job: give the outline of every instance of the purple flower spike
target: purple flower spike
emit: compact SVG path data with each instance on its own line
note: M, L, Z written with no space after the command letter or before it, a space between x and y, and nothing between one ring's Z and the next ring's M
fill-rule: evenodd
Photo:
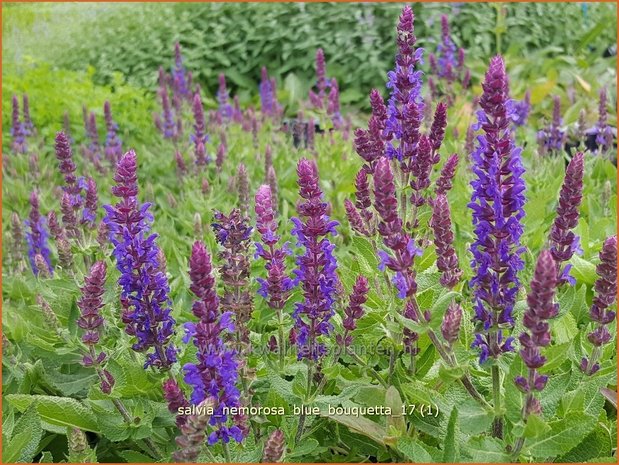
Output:
M174 91L174 93L184 97L191 97L191 84L183 63L180 45L177 41L175 44L175 64L172 70L172 84ZM161 74L163 70L161 68L160 73ZM160 78L160 84L163 79Z
M323 48L318 48L315 57L316 81L316 88L318 92L314 94L313 90L310 90L309 97L310 102L315 108L320 109L324 108L326 104L324 100L328 97L326 91L330 83L326 76L326 63Z
M451 302L445 313L441 326L441 332L446 342L451 346L458 340L462 316L462 309L460 305L455 302Z
M59 162L59 169L65 180L65 185L62 189L71 196L72 203L77 207L79 207L83 200L80 194L82 192L75 175L76 166L73 160L73 156L69 139L62 131L56 134L55 143L55 151L56 157Z
M48 246L48 233L46 227L45 217L41 215L38 194L34 190L30 197L30 202L31 208L28 220L25 221L26 231L26 239L28 247L28 255L32 270L35 275L38 275L39 269L35 260L38 255L43 259L50 276L54 273L51 265L51 252Z
M259 294L268 300L268 306L280 312L283 308L293 287L293 283L286 271L285 259L288 253L285 247L277 247L280 237L277 233L278 228L275 211L273 205L273 197L271 189L268 185L261 185L255 196L256 229L261 234L261 243L256 244L256 255L262 258L265 262L265 267L267 271L267 278L257 280L260 284Z
M104 152L108 160L114 164L119 160L123 153L122 150L122 143L117 134L118 132L118 125L113 120L110 102L105 100L104 107L104 113L107 132Z
M336 335L336 341L340 346L347 347L352 343L352 335L349 333L355 330L357 326L357 322L364 314L363 306L367 300L369 289L368 280L363 276L358 276L351 292L348 305L344 311L345 317L343 322L343 326L345 330L343 335Z
M442 272L440 281L442 285L447 287L452 288L459 282L462 272L459 268L458 258L453 247L453 239L454 239L451 222L451 218L449 205L447 198L444 194L438 194L432 205L433 211L431 223L434 234L437 258L437 267Z
M81 289L82 294L77 304L81 312L76 324L85 331L82 337L82 342L88 346L94 348L98 343L100 338L100 334L104 321L100 313L103 306L103 297L107 268L105 262L99 260L91 268L89 273L85 279L84 285ZM90 354L93 361L96 360L100 363L105 360L105 355L103 352L101 361L91 350Z
M520 285L518 273L523 267L521 255L525 249L519 244L523 229L521 221L524 216L525 190L520 148L516 147L510 127L511 112L508 82L503 58L497 55L491 62L482 86L484 91L480 101L481 109L478 113L478 127L484 131L478 138L478 145L472 154L474 179L471 183L474 192L469 206L473 211L473 225L476 238L471 247L473 258L471 265L475 274L470 283L475 295L475 319L481 326L472 346L480 348L480 362L489 357L496 357L510 349L511 338L503 339L503 327L513 325L512 312Z
M616 319L616 312L608 309L615 302L617 295L617 237L613 236L606 239L599 255L600 261L596 268L598 278L593 286L595 292L591 308L589 313L590 317L595 323L595 329L588 336L588 340L593 344L594 348L590 359L584 358L581 363L581 370L591 376L600 369L599 361L601 346L609 343L612 339L612 335L607 327Z
M538 132L538 142L540 154L544 155L548 153L562 153L567 134L561 127L562 126L561 109L561 102L559 97L555 95L553 102L553 116L551 124L547 127Z
M198 319L198 323L186 323L185 327L187 334L185 342L192 340L197 350L197 363L188 363L183 366L184 381L192 387L191 404L199 404L209 397L215 398L217 402L209 424L215 428L208 438L208 442L210 446L220 441L227 443L231 437L240 443L244 436L237 426L228 426L229 418L224 412L225 408L238 407L240 394L236 386L238 376L235 352L227 347L224 342L226 335L235 331L230 312L221 314L217 296L210 255L202 242L196 241L193 246L189 264L189 273L191 281L191 290L197 298L193 303L192 312Z
M227 89L226 80L224 73L219 74L219 88L217 94L217 98L219 105L218 112L224 122L230 121L232 115L233 109L229 102L229 93Z
M440 175L436 182L436 195L445 194L452 189L452 182L458 165L459 159L458 155L454 153L450 157L446 162L441 170Z
M12 122L11 129L10 133L12 137L12 149L17 153L26 153L27 149L26 138L26 129L24 123L20 120L19 111L19 102L17 96L14 95L12 99Z
M607 91L605 87L600 90L599 97L599 116L597 124L593 129L596 136L597 153L605 153L609 151L613 148L614 135L612 126L608 125L608 113L607 106L608 102Z
M549 250L543 250L540 255L537 262L533 279L531 283L531 289L527 297L528 307L524 314L523 323L527 330L518 337L521 344L520 356L528 369L528 378L518 377L514 380L519 389L527 394L525 402L525 417L529 414L533 413L537 414L541 413L541 406L533 394L533 390L542 391L548 378L539 374L537 370L545 364L546 358L540 354L540 348L548 346L551 340L550 326L547 321L557 316L558 312L558 304L554 303L557 281L557 268Z
M261 112L266 116L273 118L278 117L281 111L281 107L277 100L275 83L275 79L269 78L266 67L262 67L261 74L261 80L259 88L261 103Z
M112 188L112 194L120 199L117 204L104 206L106 213L104 220L109 229L110 240L114 248L113 254L116 260L116 266L121 274L118 282L121 288L121 302L124 306L122 317L126 332L138 340L133 346L134 351L147 352L145 367L153 366L163 370L168 369L176 360L177 351L170 341L174 333L175 320L171 315L171 303L168 297L169 289L167 278L160 268L159 250L155 242L157 234L150 234L150 227L153 217L149 211L150 203L140 204L137 198L138 191L137 178L137 158L134 151L128 151L118 162L114 179L116 183Z
M22 100L23 106L23 122L25 134L26 136L30 136L34 134L35 128L31 118L30 112L29 99L27 94L23 94Z
M387 116L387 111L383 99L378 90L373 89L370 94L370 99L372 110L372 115L369 121L367 130L358 128L355 132L354 146L357 152L367 163L367 168L369 172L373 172L377 160L383 156L385 152L385 142L383 138Z
M457 51L456 47L451 37L448 19L446 15L441 15L441 42L437 48L437 53L438 57L437 64L437 75L451 83L455 78L454 72L456 68L462 67L456 57ZM462 52L461 63L464 61L464 55Z
M400 17L397 29L397 41L398 51L395 62L395 69L389 72L387 87L391 92L388 104L386 126L383 136L388 140L394 139L387 146L386 155L391 159L396 158L401 162L408 160L415 156L416 144L419 138L419 130L424 112L424 103L421 95L422 71L416 69L417 65L422 64L423 48L415 49L416 38L414 34L414 16L410 6L405 6Z
M330 116L335 129L340 129L343 124L343 119L340 110L339 89L337 81L334 77L331 81L330 91L328 97L327 114Z
M579 217L579 209L582 199L584 168L584 156L581 151L574 155L567 168L563 184L560 193L556 216L550 232L551 253L557 265L559 273L559 285L569 281L573 285L573 279L569 274L569 268L567 267L561 270L562 263L568 261L579 248L579 237L571 230L577 226Z
M191 135L191 140L194 144L195 162L197 166L203 166L207 164L208 160L206 154L205 145L209 139L206 133L206 127L202 102L200 94L196 93L193 98L192 106L194 118L194 131Z
M337 263L333 252L334 246L327 237L336 234L337 222L331 220L327 214L330 205L322 200L323 194L320 188L317 167L314 161L301 159L297 167L299 194L303 200L297 207L298 213L304 220L292 218L294 226L292 234L297 237L299 245L305 249L303 255L298 255L296 261L298 267L295 271L296 280L301 286L304 300L296 304L293 316L298 334L296 343L299 348L298 358L320 359L326 352L326 346L316 338L330 334L332 327L330 320L334 313L336 286L338 279L336 273Z

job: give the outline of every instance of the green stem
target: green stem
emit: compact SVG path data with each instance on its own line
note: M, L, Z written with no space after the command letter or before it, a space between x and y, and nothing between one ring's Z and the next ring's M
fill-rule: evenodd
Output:
M493 424L492 433L493 437L499 438L503 438L503 420L501 410L501 395L500 374L498 365L493 365L491 370L492 376L493 391L494 411L494 420Z
M232 462L228 445L228 443L224 442L222 442L223 449L224 455L225 458L227 463L232 463Z
M279 343L279 357L280 371L283 371L285 367L285 361L286 343L284 331L284 325L283 314L281 309L277 309L278 321Z
M362 359L355 353L351 351L348 351L348 354L357 362L362 366L367 369L372 376L384 387L387 389L388 385L382 378L378 372L371 367Z

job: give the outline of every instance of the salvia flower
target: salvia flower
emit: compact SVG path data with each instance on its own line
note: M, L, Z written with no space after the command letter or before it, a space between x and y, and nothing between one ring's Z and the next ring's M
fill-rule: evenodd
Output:
M544 155L548 153L560 153L563 149L566 138L566 131L562 129L561 106L560 98L555 95L553 102L553 116L550 125L538 132L538 142L540 154Z
M267 463L276 463L281 461L283 457L285 450L286 443L285 438L283 431L279 429L275 429L271 434L267 440L264 447L263 453L262 462Z
M164 86L159 89L159 95L161 99L162 109L162 113L159 117L160 124L161 128L164 138L174 139L177 135L177 127L176 123L174 119L174 114L171 107L167 87Z
M24 123L20 120L19 109L19 102L17 96L14 95L12 99L12 122L10 134L12 138L12 149L17 153L26 153L27 149L26 136L26 129Z
M437 261L437 266L441 273L440 281L442 285L452 289L458 282L462 274L453 244L454 235L452 230L450 209L447 197L443 194L438 194L432 205L433 211L431 224L434 234L434 242L436 247Z
M64 176L65 184L63 189L70 197L73 204L78 209L83 200L80 194L82 189L81 189L75 176L76 166L73 160L73 156L69 139L65 133L60 132L56 134L55 143L55 151L56 157L59 162L59 167L60 173Z
M9 250L11 258L13 264L18 264L20 268L23 258L23 254L24 234L21 220L17 212L13 212L11 215L11 244Z
M277 210L278 200L278 192L279 186L275 170L273 166L268 168L267 177L266 181L270 188L272 196L274 208Z
M335 246L328 240L329 235L335 235L337 222L331 220L327 214L330 205L322 200L323 194L319 184L319 178L316 163L302 158L297 167L299 194L303 200L296 207L301 218L291 218L294 225L292 233L298 240L298 244L304 248L304 253L297 256L296 263L298 268L294 272L296 276L295 281L300 284L303 295L303 301L296 304L293 316L296 325L297 335L298 357L316 360L323 356L327 350L324 344L317 337L330 334L332 329L330 320L334 313L334 308L337 278L336 272L337 264L333 251Z
M137 158L134 151L128 151L118 162L114 178L116 185L112 187L112 194L120 199L117 204L104 206L106 213L104 220L108 227L117 267L121 274L118 282L121 288L121 300L124 304L122 319L127 333L137 339L132 348L139 352L147 352L145 367L152 366L162 369L168 369L176 360L176 350L170 340L174 333L175 320L171 315L168 281L166 275L161 272L158 256L159 250L155 242L157 234L150 234L150 227L153 217L149 211L150 203L140 204L137 198L138 191L137 176Z
M521 256L524 250L520 242L523 229L521 221L524 216L525 188L523 177L524 170L521 160L521 149L515 145L510 127L511 111L508 82L503 57L497 56L492 59L483 84L483 94L480 100L481 110L477 112L478 120L476 129L482 129L483 134L478 137L478 145L472 154L474 179L471 183L474 192L469 206L473 211L473 221L475 240L471 247L474 276L471 282L475 298L475 319L481 326L473 346L480 348L480 362L511 349L512 338L503 338L503 326L514 326L512 312L520 285L518 273L523 267Z
M90 151L92 157L98 159L100 155L100 144L98 131L96 123L96 117L93 111L88 115L87 136L90 142L88 148Z
M189 406L189 403L185 395L176 380L172 378L169 378L163 382L163 391L164 397L168 405L168 410L172 413L177 414L179 408ZM176 415L176 423L179 427L186 423L187 417L184 415Z
M340 346L347 347L352 343L352 336L350 333L355 330L357 326L357 322L364 314L363 306L367 300L369 289L368 280L363 276L358 276L351 292L348 305L344 310L345 317L343 322L344 334L336 336L336 341Z
M247 172L245 165L241 163L238 168L236 177L238 193L239 205L240 212L247 216L249 209L249 180Z
M195 161L197 165L202 166L208 162L208 159L206 155L205 146L209 139L206 133L206 128L204 116L204 112L201 98L199 93L196 93L193 98L192 108L194 117L194 131L191 135L191 141L194 145Z
M577 152L568 165L558 201L556 216L550 231L550 240L551 246L550 251L557 265L559 273L559 284L567 282L573 285L576 281L569 274L571 266L567 265L563 270L560 269L563 262L567 262L575 252L580 251L579 238L572 230L577 226L579 217L579 209L582 199L584 168L584 156L582 152Z
M381 262L379 266L381 270L387 268L396 273L393 282L398 291L398 297L404 299L413 296L417 289L413 267L415 256L421 254L414 241L403 229L403 223L398 214L398 202L396 196L395 183L389 160L383 157L378 163L374 175L374 206L379 215L380 219L378 226L378 230L386 247L392 252L379 251Z
M557 274L556 265L549 250L543 250L538 258L530 291L527 296L527 303L528 307L524 314L523 323L527 331L522 332L519 338L521 346L519 353L528 370L528 377L519 376L514 380L518 388L526 394L524 413L525 417L532 413L537 414L541 413L541 406L538 399L533 395L533 391L541 391L545 387L548 377L538 373L538 369L545 364L546 358L540 353L540 349L549 345L551 341L550 327L548 321L558 315L558 304L554 303L557 280Z
M401 162L413 157L416 145L419 138L419 130L424 112L424 103L421 96L422 72L416 69L417 65L422 63L423 49L415 49L416 38L414 34L414 16L412 10L409 6L405 6L400 17L397 29L397 41L398 51L395 61L395 69L389 72L387 86L391 91L387 109L387 117L384 135L387 139L394 139L388 144L386 155L391 159L396 158Z
M81 224L86 225L92 229L96 227L98 204L98 192L96 183L92 177L88 177L86 180L84 209L82 213Z
M81 235L80 231L78 227L78 220L76 215L76 211L70 195L66 192L64 192L61 201L61 205L62 220L64 227L67 232L68 237L73 238L79 238Z
M315 86L317 90L317 93L310 89L309 94L309 98L310 102L315 108L320 109L324 108L326 104L325 100L327 96L326 90L328 89L330 82L326 76L326 63L323 48L319 48L316 52L315 59L316 81Z
M261 242L256 243L256 255L262 258L265 262L265 267L267 271L267 279L257 279L260 286L258 293L268 301L268 306L280 312L283 308L293 287L293 283L286 271L285 259L289 252L286 246L277 247L280 237L277 233L278 227L271 189L268 185L261 185L257 191L255 197L256 228L260 235Z
M331 81L330 90L328 96L327 113L331 119L335 129L341 128L343 124L343 119L340 110L340 106L339 89L337 81L334 77Z
M436 194L446 194L452 188L452 184L458 164L459 159L458 155L454 153L449 158L443 166L441 170L440 175L436 182Z
M261 104L261 111L263 115L268 116L274 116L275 109L274 104L274 90L272 87L272 83L268 75L266 67L262 67L261 72L261 81L259 87L260 96Z
M175 451L172 457L174 460L183 463L194 463L196 462L204 444L206 430L210 419L210 415L205 413L198 413L193 415L189 415L180 427L181 435L176 437L175 441L179 449ZM198 412L209 412L215 405L215 398L208 398L198 405Z
M448 19L446 15L441 15L441 42L437 48L437 53L438 57L437 64L437 72L438 76L452 82L455 78L455 71L459 64L456 57L457 49L451 37Z
M34 134L35 128L31 118L30 111L29 99L27 94L23 94L22 99L23 122L25 134L26 136L30 136Z
M252 229L249 225L249 219L241 214L241 210L234 208L229 215L216 211L214 215L214 221L211 226L222 249L219 255L222 264L219 273L224 286L224 293L220 301L220 305L223 312L232 312L235 316L237 340L244 345L249 344L249 330L247 326L250 319L253 306L253 300L248 288L250 269L249 248Z
M183 341L188 342L191 338L197 350L197 363L188 363L183 366L185 382L192 387L191 404L197 405L212 396L216 401L214 413L209 422L215 429L208 437L208 442L211 446L220 440L226 444L232 438L240 443L243 438L242 431L236 426L228 426L229 419L224 410L227 407L238 407L240 394L236 386L238 376L235 352L227 347L224 342L225 333L234 333L234 326L231 312L221 313L212 272L211 258L202 242L196 241L193 246L189 263L191 284L190 289L197 298L193 303L192 312L198 319L198 323L185 323L186 336Z
M445 340L450 347L458 340L462 317L462 307L453 300L448 307L441 323L441 332Z
M593 286L595 292L591 308L589 313L590 317L595 323L595 329L588 335L588 339L594 347L593 353L588 360L586 357L581 360L581 370L591 376L598 371L600 367L598 360L600 355L601 346L609 343L612 338L612 333L608 330L608 326L616 319L616 312L609 309L616 299L617 295L617 237L613 236L606 239L599 255L600 261L596 268L598 278Z
M231 105L229 103L229 91L227 90L226 79L224 74L219 74L219 88L217 94L217 99L219 104L218 113L220 114L224 121L228 121L231 119L233 110Z
M530 113L531 107L531 94L528 89L523 100L513 102L513 108L512 121L515 126L523 126L527 123L528 117Z
M599 93L599 118L594 130L596 136L595 140L597 147L597 153L604 153L610 151L613 146L614 135L612 126L608 125L607 94L607 90L604 86Z
M344 204L347 217L351 227L356 231L361 234L365 236L370 236L370 233L367 228L365 224L363 219L353 203L349 199L345 199Z
M51 252L48 246L48 233L46 227L45 217L41 215L40 210L39 198L36 192L32 191L30 198L30 203L31 207L29 217L25 222L26 230L26 240L28 247L28 255L32 271L37 276L39 272L35 259L38 255L42 258L49 274L53 274L51 263Z
M357 152L364 160L367 164L368 171L373 172L376 161L384 155L385 151L385 141L383 136L386 126L387 114L387 110L382 97L378 90L374 89L370 92L370 100L372 111L367 130L358 128L355 132L354 144Z
M176 41L175 46L175 64L171 71L172 77L172 83L175 94L186 97L190 97L191 93L191 85L184 67L180 44ZM160 69L160 73L164 70Z
M107 132L106 136L104 152L107 158L110 162L115 163L119 160L122 155L122 143L118 135L118 126L114 121L112 115L110 102L105 100L104 107L104 114Z
M70 144L74 144L74 140L71 135L71 129L69 117L69 113L65 111L63 115L63 131L65 134Z

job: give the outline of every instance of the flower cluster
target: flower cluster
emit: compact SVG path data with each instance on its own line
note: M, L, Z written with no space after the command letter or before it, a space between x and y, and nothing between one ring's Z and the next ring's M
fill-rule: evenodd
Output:
M275 78L269 78L266 67L262 67L261 72L261 81L259 85L259 89L261 104L261 111L263 115L273 118L280 116L282 112L282 108L277 99Z
M448 307L441 323L441 332L445 340L450 347L457 341L460 329L462 318L462 307L453 300Z
M174 118L174 114L170 104L169 95L165 80L161 84L158 93L161 100L162 110L161 114L155 116L155 124L166 139L175 139L177 136L177 124Z
M617 237L613 236L606 239L599 255L600 261L596 268L598 278L594 285L594 289L595 293L589 314L591 319L595 322L595 329L588 335L588 339L594 347L593 353L589 359L583 357L580 366L581 370L589 375L593 375L599 370L600 366L598 360L602 346L609 343L613 336L607 328L616 319L616 312L608 309L615 301L617 297Z
M276 428L271 434L267 440L264 447L263 454L262 463L276 463L281 461L284 455L285 450L286 446L285 436L282 430Z
M113 121L110 102L105 100L104 107L104 113L107 132L104 151L107 159L114 164L119 160L123 153L122 150L122 143L117 134L118 130L118 125Z
M55 143L55 151L56 157L59 163L59 169L65 180L65 185L62 190L71 196L71 202L74 206L79 207L83 201L81 194L81 189L75 176L76 166L73 160L73 156L69 139L63 131L56 134Z
M28 255L32 271L35 275L39 275L40 267L37 267L37 262L45 264L45 274L53 274L51 262L51 252L48 246L48 233L46 227L46 222L45 217L41 215L39 199L37 194L34 190L30 196L30 203L31 207L29 217L25 222L26 230L26 239L28 247Z
M210 415L203 413L199 413L194 415L188 415L182 425L179 425L181 435L176 437L175 441L179 449L175 451L172 458L177 462L195 463L202 449L205 438L205 433L210 419ZM199 412L207 412L214 407L215 399L211 398L207 398L197 406ZM179 415L179 418L183 417Z
M117 268L121 274L118 282L122 290L121 301L123 308L122 320L127 334L138 338L132 349L140 352L152 351L147 354L145 367L152 366L162 369L168 369L176 360L177 350L170 341L174 333L175 320L171 315L170 301L168 297L169 289L167 278L161 267L158 248L155 242L157 234L150 234L150 224L153 218L149 211L150 203L140 204L137 198L138 193L137 174L137 158L134 151L126 152L118 163L114 179L116 184L112 189L112 194L120 199L117 204L104 206L106 213L104 220L109 229L110 240L113 245Z
M191 96L191 73L187 73L183 63L180 45L177 41L175 44L175 61L174 66L171 71L172 77L172 85L175 94L178 94L183 97L190 98Z
M383 133L386 127L387 113L387 109L379 90L373 89L370 94L370 101L372 112L368 125L368 129L366 130L360 128L355 131L355 136L354 143L356 151L367 164L364 169L373 173L376 162L385 155L385 142L383 138Z
M521 159L521 148L516 147L510 126L511 111L508 82L503 57L497 56L492 59L483 84L483 94L480 100L481 110L477 112L478 120L476 129L483 129L483 134L478 137L478 145L472 154L474 179L471 183L474 191L469 206L473 211L473 221L475 240L471 247L473 258L471 265L475 274L471 281L475 299L475 320L482 326L472 346L480 348L480 362L511 349L512 338L505 339L501 328L514 325L512 313L520 283L517 274L523 267L521 256L524 250L520 243L523 228L521 222L524 216L525 188L523 177L524 170Z
M611 150L613 146L614 136L613 128L608 124L607 95L607 90L605 87L600 90L599 97L599 106L598 121L593 130L595 134L595 140L597 147L596 153L605 153Z
M29 98L27 94L23 94L22 98L23 112L23 122L25 134L26 136L30 136L34 134L35 129L30 113Z
M553 116L550 125L538 132L537 137L539 154L544 155L551 153L559 153L563 150L567 134L565 130L562 129L561 106L561 102L559 97L555 95L553 102Z
M551 252L559 270L559 285L568 282L573 285L576 281L570 275L571 265L567 265L562 271L560 268L563 262L568 262L574 253L580 250L579 237L571 230L577 226L579 217L579 209L582 199L584 168L584 156L582 152L577 152L568 165L558 201L556 217L551 228L550 234Z
M343 120L342 115L340 111L339 87L336 79L334 77L331 81L329 94L328 95L327 110L327 114L331 119L332 122L335 129L340 129L343 124ZM310 121L310 126L313 126L312 121Z
M188 363L183 366L185 382L192 387L191 404L197 405L212 396L216 401L214 413L209 422L215 429L208 437L208 442L211 446L220 440L227 444L231 437L240 443L244 437L237 425L227 426L228 417L223 410L227 407L238 407L240 394L236 387L237 377L237 361L234 351L226 347L223 338L226 332L235 332L231 312L221 313L219 299L216 292L210 255L202 242L196 241L193 246L189 263L191 284L190 289L197 298L193 303L192 312L198 319L198 323L185 323L186 336L183 340L187 343L191 338L197 350L197 363Z
M329 241L328 236L336 234L337 222L331 220L327 214L329 204L322 200L323 193L320 188L317 167L314 161L301 159L297 167L299 193L303 201L297 205L297 210L303 221L297 217L291 219L294 224L292 234L298 238L298 245L304 247L304 254L297 256L296 263L298 267L295 271L295 282L301 285L304 301L296 303L293 315L296 324L298 353L298 358L318 359L326 353L326 347L316 339L322 335L329 335L333 327L330 320L334 312L335 291L338 280L336 273L337 264L333 251L335 246Z
M530 291L527 296L528 307L524 314L523 323L527 331L522 332L519 337L521 348L519 353L524 363L528 368L528 377L518 376L514 380L518 388L523 392L527 394L524 407L525 416L532 413L537 414L541 413L541 406L538 399L533 396L533 391L541 391L545 386L549 376L539 374L537 370L545 364L546 358L540 353L540 349L549 345L551 341L550 327L547 321L557 316L559 310L558 304L554 303L557 281L557 268L549 250L543 250L538 258Z
M432 205L433 211L431 225L434 232L434 241L436 246L437 262L437 266L441 273L440 281L442 285L447 287L452 288L457 284L462 274L460 269L457 255L453 247L453 241L454 237L451 225L451 217L450 210L447 198L444 194L438 194Z

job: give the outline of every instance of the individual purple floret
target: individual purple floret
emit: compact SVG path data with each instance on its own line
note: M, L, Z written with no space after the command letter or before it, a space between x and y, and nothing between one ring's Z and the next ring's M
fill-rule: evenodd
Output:
M561 102L559 97L555 95L553 102L553 116L551 124L547 127L539 131L537 136L540 154L544 155L548 153L561 153L563 150L567 134L561 127L562 123L561 112Z
M528 307L525 312L522 324L528 329L520 334L519 339L521 346L519 353L524 363L528 368L528 374L526 378L522 376L516 377L514 381L517 387L526 394L524 410L525 419L529 414L540 414L542 409L539 401L534 395L534 391L541 391L545 386L549 376L539 374L537 370L545 364L547 358L541 355L540 349L549 345L551 341L551 333L548 321L558 315L558 304L554 303L557 281L556 265L549 250L543 250L538 258L530 291L527 296Z
M298 267L295 271L295 282L301 285L304 300L295 304L294 316L297 333L298 358L319 359L326 353L326 346L318 340L319 336L329 335L332 329L330 320L334 313L337 277L336 272L337 264L333 251L335 246L329 241L328 236L336 234L337 221L331 221L327 213L330 205L322 200L323 194L320 188L316 162L305 159L301 159L297 167L299 194L303 201L296 207L301 218L291 218L294 225L292 233L298 240L298 245L304 247L304 254L297 256L296 263Z
M42 257L50 275L54 274L51 264L51 252L48 246L48 233L46 227L46 222L45 217L40 214L40 208L38 194L34 191L30 194L30 201L31 209L29 214L29 218L25 221L26 231L26 239L28 247L28 255L32 271L36 275L40 274L35 260L37 256Z
M27 149L26 136L26 131L24 123L20 120L19 113L19 102L17 96L14 95L12 99L12 122L10 134L12 138L12 149L17 153L26 153Z
M185 324L186 334L183 341L187 343L191 339L197 350L197 363L186 363L183 367L184 381L192 387L191 404L199 404L209 397L215 398L216 402L214 414L208 423L216 429L208 436L208 444L212 445L220 441L227 444L231 437L240 443L244 436L238 426L227 426L229 417L225 413L225 408L238 407L240 394L236 386L238 376L235 352L227 347L224 340L228 333L234 333L234 326L231 312L221 313L217 296L210 255L202 242L195 241L189 262L191 285L190 289L197 298L193 303L192 312L198 319L197 323L190 322Z
M520 241L523 230L521 222L524 216L525 190L521 157L522 149L516 146L510 126L511 112L508 81L502 56L497 56L492 59L483 84L483 94L480 100L481 110L477 112L478 122L476 128L484 132L478 138L478 145L472 154L474 179L471 183L474 192L469 206L473 211L473 221L475 240L471 247L474 276L470 282L475 298L475 319L480 325L473 346L480 348L480 363L491 357L498 357L501 353L511 350L512 338L504 339L503 328L514 326L512 313L520 284L517 273L524 267L521 255L524 251Z
M434 200L432 205L433 211L431 222L431 226L434 233L434 241L436 248L437 262L437 266L441 273L440 283L445 287L452 288L459 282L462 272L459 267L458 257L453 246L454 235L452 230L450 209L447 197L443 194L438 194Z
M531 93L528 89L522 101L513 101L513 108L512 121L515 126L524 126L527 122L528 118L531 108L531 101L530 103Z
M225 75L223 73L219 75L219 88L217 94L217 98L219 106L218 111L224 122L231 120L233 109L229 102L229 92L227 88Z
M108 161L114 164L119 160L123 153L122 150L122 143L117 134L118 130L118 125L113 121L110 102L105 100L104 107L104 113L107 132L106 136L104 152Z
M600 368L599 360L601 353L601 347L611 341L612 335L607 327L616 319L616 312L609 309L617 297L617 236L610 236L604 243L599 255L600 261L596 268L598 278L594 285L594 297L589 313L590 317L595 323L595 329L588 336L588 340L594 347L590 358L583 357L580 366L581 370L589 375L595 374Z
M387 88L392 90L388 103L386 125L383 136L388 140L394 139L387 146L386 154L389 159L397 158L401 163L413 157L419 137L419 130L424 112L424 103L421 95L422 71L416 70L416 66L422 63L423 49L415 49L416 38L414 34L414 16L411 8L407 4L402 11L397 28L397 40L398 52L395 60L396 68L388 73L388 79Z
M206 127L202 102L199 92L194 95L192 106L194 118L194 132L190 135L191 141L194 145L195 163L199 166L203 166L207 164L209 160L206 154L205 146L209 139L206 133Z
M110 240L113 245L117 268L121 274L118 282L121 288L121 302L124 306L122 317L126 332L138 340L132 345L135 351L146 352L145 367L153 366L163 370L169 368L176 360L177 350L171 342L174 331L175 321L171 314L171 305L167 277L161 270L159 258L159 250L155 242L157 234L150 234L150 227L153 217L149 211L150 203L140 204L137 198L138 193L137 174L137 156L132 150L123 155L118 163L114 179L116 183L112 188L112 194L120 199L117 204L104 206L106 213L104 220L109 229Z
M556 216L550 231L550 251L556 263L559 276L559 285L568 282L573 285L576 281L570 275L571 264L561 269L563 262L569 261L573 254L580 250L579 238L572 230L577 226L579 218L579 209L582 199L584 168L584 156L582 152L577 152L568 165L560 194L556 212Z
M30 136L34 134L35 128L31 118L30 112L29 99L27 94L23 94L22 99L23 109L22 107L23 115L23 122L25 134L26 136Z

